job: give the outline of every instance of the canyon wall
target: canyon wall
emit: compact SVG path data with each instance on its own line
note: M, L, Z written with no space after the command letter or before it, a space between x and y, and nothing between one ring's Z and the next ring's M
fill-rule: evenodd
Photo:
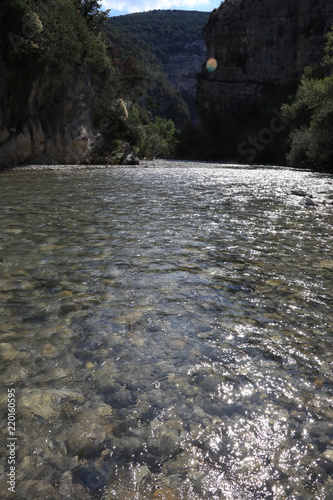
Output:
M163 71L171 84L175 89L181 92L185 92L189 95L194 97L196 92L196 75L201 69L202 61L205 56L206 50L204 41L200 39L185 44L182 51L175 54L167 54L165 58L167 60L162 64Z
M95 95L95 90L91 85L89 77L83 70L78 73L76 83L58 94L56 98L48 99L47 91L48 83L44 77L33 80L25 79L20 73L6 68L0 54L0 169L23 163L54 164L73 164L89 162L89 155L94 139L92 114Z
M217 69L210 74L204 66L198 76L197 93L197 104L199 111L207 109L212 105L218 106L221 111L240 108L244 105L257 103L263 95L274 93L274 89L287 82L292 77L301 74L305 66L321 61L324 54L325 34L331 27L333 20L333 2L328 0L226 0L217 10L213 11L204 29L204 37L207 49L207 59L212 57L216 59L218 64Z

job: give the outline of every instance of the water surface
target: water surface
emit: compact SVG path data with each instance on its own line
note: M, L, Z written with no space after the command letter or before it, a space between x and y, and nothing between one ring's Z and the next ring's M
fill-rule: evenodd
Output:
M255 167L159 161L148 167L42 171L1 171L0 226L0 372L3 425L0 439L5 455L7 388L15 387L17 403L17 498L191 499L251 500L256 499L333 499L333 382L332 360L333 206L328 203L306 208L301 197L290 194L295 188L310 192L316 201L333 201L333 183L329 175L276 167ZM0 465L2 491L7 491L5 475L9 465Z

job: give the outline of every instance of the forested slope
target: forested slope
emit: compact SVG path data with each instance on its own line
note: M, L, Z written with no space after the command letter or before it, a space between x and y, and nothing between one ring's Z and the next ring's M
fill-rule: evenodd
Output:
M125 69L133 60L148 83L146 87L150 96L159 102L160 96L156 95L156 79L158 79L158 86L166 95L169 91L170 85L173 89L179 92L189 108L192 120L195 120L196 113L195 108L196 76L204 63L206 52L202 34L202 30L209 16L208 12L169 10L156 10L148 12L112 17L107 21L105 31L108 41L108 48L114 62ZM176 116L171 116L174 120Z
M117 162L127 150L133 149L140 157L152 157L158 154L165 156L172 154L177 134L172 118L180 128L188 121L189 117L187 106L177 91L172 87L159 67L156 56L151 51L147 52L128 36L107 28L109 38L101 32L101 26L107 17L107 12L101 12L99 0L2 0L0 4L0 168L23 163L62 163Z

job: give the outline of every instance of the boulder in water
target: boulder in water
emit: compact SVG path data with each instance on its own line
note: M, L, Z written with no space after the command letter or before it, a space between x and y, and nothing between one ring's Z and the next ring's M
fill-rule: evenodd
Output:
M138 165L139 163L139 159L135 156L133 151L131 151L129 152L124 154L121 160L121 164L124 165Z
M314 200L308 197L306 197L304 202L305 206L311 207L309 206L314 206L317 204L313 201Z

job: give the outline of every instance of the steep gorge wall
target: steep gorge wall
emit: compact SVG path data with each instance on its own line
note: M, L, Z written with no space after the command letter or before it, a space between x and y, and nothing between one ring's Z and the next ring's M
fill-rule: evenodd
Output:
M89 161L89 154L94 138L92 113L95 94L95 90L92 86L88 75L83 71L78 73L76 84L66 89L55 99L47 100L47 83L45 78L37 78L33 81L25 80L20 74L6 68L0 55L0 168L8 167L23 163L54 164L70 164L85 163Z
M183 122L179 128L182 128L188 121L197 122L196 103L195 105L197 82L197 75L201 69L206 52L205 44L203 39L199 39L185 43L180 52L166 55L162 64L162 69L167 79L175 90L179 92L181 96L184 100L189 110L189 116Z
M333 0L226 0L211 16L204 30L204 37L207 49L207 58L214 57L218 64L217 69L210 74L204 67L198 76L197 95L197 103L199 111L217 105L221 111L240 108L244 105L256 103L264 94L272 94L277 86L285 83L293 76L301 74L306 65L319 62L324 55L325 34L331 27L333 20Z
M203 40L200 39L193 42L189 42L185 44L182 51L172 55L168 54L166 57L166 61L162 64L163 71L171 84L177 91L185 92L194 97L196 92L196 75L201 69L202 61L205 56L206 48Z

